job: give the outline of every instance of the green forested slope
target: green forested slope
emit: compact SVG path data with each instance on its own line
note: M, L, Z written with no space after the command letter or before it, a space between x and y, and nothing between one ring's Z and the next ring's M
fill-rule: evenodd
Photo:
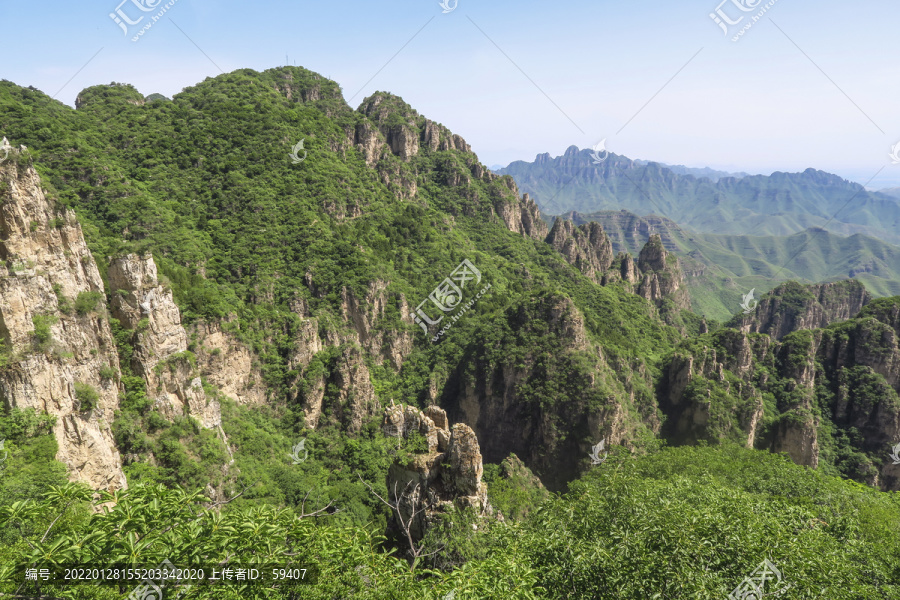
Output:
M845 237L820 229L811 229L787 236L731 235L688 231L669 219L655 216L641 217L626 211L604 211L589 214L571 213L564 216L578 223L593 221L600 223L612 242L614 250L637 255L652 233L659 233L667 249L677 254L683 265L694 311L714 319L724 320L739 310L742 297L752 288L761 294L786 280L814 283L850 278L859 279L874 296L900 296L900 248L861 234Z
M897 497L799 468L764 452L726 448L660 450L658 391L673 353L700 330L699 317L686 312L666 326L653 305L620 285L596 286L543 241L510 230L504 219L522 208L512 180L488 176L474 154L440 128L440 143L402 158L406 127L421 132L426 120L394 95L376 93L354 111L343 100L336 84L302 68L279 68L260 73L246 69L206 80L169 100L147 100L127 84L84 89L75 111L35 90L0 82L0 129L15 146L24 143L50 197L75 209L102 273L109 257L131 252L151 252L188 325L213 320L251 347L270 393L265 406L249 408L217 395L235 463L218 437L189 418L163 419L140 378L123 369L121 405L114 427L131 489L98 498L116 509L92 514L85 490L68 485L44 416L4 407L0 428L9 456L0 486L0 592L37 593L2 579L24 565L117 561L156 566L162 561L294 561L317 575L302 591L193 589L187 598L450 598L560 598L723 597L766 557L776 562L794 588L785 597L884 598L898 597ZM404 451L381 433L377 415L349 434L341 407L329 402L316 429L304 426L303 399L320 375L339 372L350 324L344 313L349 293L364 303L373 280L386 284L384 316L374 327L392 337L410 333L412 344L399 369L369 353L362 356L382 407L393 400L422 406L439 400L459 422L465 394L477 392L492 407L510 405L556 446L542 447L536 435L514 431L538 474L567 494L538 507L543 494L498 483L497 503L510 512L507 521L473 528L463 513L444 529L442 561L402 561L403 547L380 539L388 513L365 485L384 495L387 467ZM414 307L465 258L476 264L492 287L437 344L401 314L399 306ZM581 451L603 415L624 436L607 463L582 478L588 462ZM328 343L302 370L291 362L301 318L294 306L305 304ZM44 589L43 593L72 599L119 597L130 589ZM388 132L395 147L372 154L354 140L376 129ZM217 508L195 495L209 484L235 499ZM112 324L120 357L126 365L134 333ZM506 444L482 435L486 462L501 462ZM301 438L306 440L310 460L293 465L287 451ZM288 153L301 138L307 155L294 165ZM326 400L342 393L331 376L324 387ZM430 572L451 562L459 568Z
M300 585L189 587L185 598L433 599L460 598L634 599L643 598L724 598L766 559L779 569L784 599L882 600L900 598L899 498L795 466L783 458L737 447L707 448L684 447L637 458L619 453L573 485L568 494L554 498L520 522L495 523L474 533L459 533L450 543L464 547L468 563L448 573L410 569L407 563L382 552L375 535L359 527L315 522L290 510L226 506L220 513L203 508L200 496L143 484L100 500L118 502L116 511L90 515L86 493L70 485L51 489L41 497L0 509L8 541L0 550L0 562L9 570L34 558L42 566L120 562L156 566L167 560L174 564L221 564L277 563L305 568L311 580ZM55 586L43 584L40 593L76 599L117 599L138 587ZM39 587L29 583L20 592L36 594ZM162 534L156 526L160 522L171 526Z

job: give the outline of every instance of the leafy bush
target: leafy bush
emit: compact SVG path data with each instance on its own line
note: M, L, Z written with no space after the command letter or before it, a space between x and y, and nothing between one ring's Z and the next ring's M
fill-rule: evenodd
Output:
M117 378L118 374L118 370L110 365L106 365L100 369L99 374L101 378L106 379L112 380Z
M57 303L59 311L65 314L71 314L73 307L69 298L63 294L61 284L53 284L52 289L57 298Z
M5 341L0 337L0 370L5 368L13 361L12 353Z
M95 310L103 297L103 293L96 291L83 291L78 294L74 304L76 312L80 315L85 315Z
M42 352L48 350L53 340L51 329L52 325L59 321L55 315L47 315L37 314L32 316L32 321L34 328L32 334L37 350Z
M81 382L75 382L74 385L76 399L79 401L79 410L84 411L94 410L100 397L98 392L92 385Z

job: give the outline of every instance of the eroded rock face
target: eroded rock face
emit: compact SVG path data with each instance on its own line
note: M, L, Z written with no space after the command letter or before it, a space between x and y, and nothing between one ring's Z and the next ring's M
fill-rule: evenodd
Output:
M117 377L102 377L101 370L119 373L119 363L104 307L103 283L96 265L85 243L81 228L72 212L49 201L42 192L39 176L18 150L12 150L8 161L0 166L0 180L4 188L0 195L0 258L6 262L0 269L0 337L11 356L9 366L0 372L0 400L9 407L32 408L57 416L54 432L59 445L57 459L67 465L70 479L84 482L95 489L115 490L126 488L126 480L109 425L119 407ZM79 295L93 293L98 301L92 309L80 313L72 307ZM92 403L83 385L96 391L97 399Z
M714 431L720 435L735 434L722 426L721 415L728 414L747 437L748 445L787 453L796 463L816 468L820 457L818 431L820 427L818 392L828 391L831 395L829 420L840 430L855 429L859 438L859 448L871 457L883 456L900 438L900 407L895 399L900 390L900 337L897 330L900 304L894 297L873 301L849 321L819 329L799 330L779 340L770 335L754 334L727 328L710 335L709 344L691 353L676 353L668 363L664 383L659 389L661 408L668 418L664 434L679 443L689 443L698 439L712 439ZM900 471L889 462L876 458L868 463L864 461L849 471L850 476L886 490L900 489ZM782 382L776 423L763 435L757 430L764 414L759 390L772 390L770 379L774 375ZM717 408L720 418L719 425L709 419L711 408ZM735 403L724 411L721 403L726 397ZM809 286L814 297L819 298L820 286ZM793 297L802 299L806 295L801 291ZM735 378L726 377L729 371Z
M260 370L256 365L252 352L232 335L223 329L219 323L211 322L200 322L191 328L192 337L195 341L197 366L201 375L210 383L218 387L220 392L241 404L252 405L260 405L266 401L266 390Z
M638 261L638 269L643 274L636 293L658 305L664 298L671 298L676 307L685 310L690 309L690 301L683 283L683 275L676 259L666 251L659 234L653 234L648 242L641 251Z
M347 340L358 344L372 357L377 365L381 365L387 359L393 368L399 370L403 362L412 350L413 342L413 334L406 330L396 331L376 331L375 326L385 315L385 310L392 299L387 292L387 282L376 280L370 283L364 297L359 300L351 288L343 288L341 309L345 320L356 333L356 339ZM401 313L409 323L409 311L404 298L399 298Z
M148 395L156 399L156 404L162 414L170 418L188 414L194 417L206 428L217 427L222 423L218 401L206 399L194 355L188 352L188 337L182 325L180 311L174 301L172 291L159 283L156 265L151 256L129 255L110 260L109 281L112 292L111 311L125 328L135 330L137 338L131 368L146 380Z
M421 539L432 524L451 506L474 509L479 515L491 517L494 513L487 497L487 485L481 481L483 470L482 458L477 438L471 428L464 424L458 423L447 429L449 423L446 413L437 406L430 406L425 413L413 406L398 405L387 407L381 429L386 436L407 439L415 432L427 440L427 453L413 456L408 462L395 462L388 471L387 486L392 498L398 498L401 512L405 521L415 512L420 511L409 529L415 540Z
M542 479L549 489L562 489L567 481L577 476L580 468L579 457L588 457L591 445L582 441L606 439L608 444L616 444L633 438L637 428L658 431L659 425L650 414L643 424L632 418L633 388L646 388L650 375L631 364L608 364L601 348L588 340L584 318L571 299L560 295L549 295L510 309L501 317L516 337L532 340L533 348L553 348L549 353L545 350L529 351L510 362L490 360L484 347L474 346L471 359L452 372L433 374L433 396L448 410L451 419L469 424L479 437L480 450L489 462L498 463L513 451ZM571 388L548 403L529 392L543 385L548 369L570 369ZM573 365L589 365L583 370Z
M626 253L613 254L613 244L599 223L590 221L577 226L569 219L559 218L554 221L553 226L545 241L560 253L568 262L576 267L585 275L601 285L621 284L629 291L640 295L661 309L665 300L671 300L677 310L690 310L690 299L684 284L684 279L679 261L667 252L658 234L653 234L641 251L637 263ZM661 315L668 321L668 313Z
M763 414L763 398L752 385L727 381L725 371L729 366L740 372L740 360L735 361L730 355L720 356L715 347L704 346L702 351L693 355L674 354L666 370L666 375L660 390L660 406L668 416L663 435L676 443L695 443L700 440L719 441L710 430L710 426L718 426L716 422L711 423L712 397L713 390L720 390L729 395L741 398L741 403L731 411L747 447L753 447L756 442L757 426ZM689 385L707 382L707 389L694 389L688 393ZM733 433L727 430L716 430L721 435ZM737 350L737 356L743 356L743 350ZM741 346L741 340L737 340L734 346ZM749 347L749 343L744 338L743 343Z
M836 282L805 286L792 282L781 284L762 298L754 311L748 314L739 315L728 324L746 332L767 334L778 340L795 331L825 327L831 323L847 320L856 315L871 299L863 284L855 279Z
M583 273L598 283L602 283L604 272L609 269L613 262L613 252L611 243L600 225L595 222L591 222L577 227L570 221L559 218L555 222L545 241L563 255L567 261L577 267Z

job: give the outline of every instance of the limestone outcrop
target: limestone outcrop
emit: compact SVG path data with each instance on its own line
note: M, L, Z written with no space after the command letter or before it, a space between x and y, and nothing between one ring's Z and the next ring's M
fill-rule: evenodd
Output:
M265 402L267 393L260 370L251 351L217 322L199 322L189 328L190 337L193 343L198 370L204 379L218 388L221 393L235 400L240 404L251 405L259 405Z
M563 219L556 219L545 241L565 257L567 261L575 266L585 275L600 284L603 280L604 274L611 266L614 260L611 242L599 224L595 222L590 222L576 227L571 221Z
M834 322L845 321L856 315L871 299L863 284L855 279L815 285L801 285L794 282L783 283L764 296L751 313L738 315L728 325L746 332L767 334L779 340L794 331L824 327Z
M24 147L10 152L9 160L0 165L0 257L4 262L0 271L0 335L6 366L0 370L0 400L9 407L34 408L58 417L53 431L59 445L57 459L67 465L70 479L84 482L95 489L115 490L127 487L119 453L109 426L119 405L118 358L105 311L103 281L73 212L47 198Z
M683 283L683 276L676 257L667 252L659 235L654 233L641 251L638 260L638 268L642 275L638 288L637 293L648 300L658 305L665 299L671 299L677 308L684 310L690 309L690 301Z
M398 460L390 467L386 482L392 500L397 499L403 520L407 522L416 513L410 524L410 531L414 539L421 539L427 531L451 506L461 509L470 508L483 517L491 517L495 513L487 498L487 485L482 480L483 466L479 443L473 429L461 423L450 426L445 411L435 406L430 406L424 412L413 406L395 405L385 409L382 430L386 436L407 440L415 434L424 438L427 449L425 453L414 455L407 460ZM399 527L395 521L392 527Z
M119 320L124 328L134 330L136 338L131 369L146 380L148 395L156 399L156 405L162 414L169 417L192 415L206 428L218 427L222 422L218 402L206 396L197 367L195 354L188 351L188 336L182 324L180 311L174 301L171 289L160 284L155 263L151 255L139 256L130 254L110 260L109 281L112 296L111 309L113 316Z
M668 418L662 434L677 443L740 437L752 447L786 453L795 463L816 468L820 460L820 431L825 417L838 430L853 430L859 437L859 449L872 459L861 459L846 467L848 475L885 490L900 490L900 469L885 458L887 450L900 440L900 357L900 304L895 297L871 301L853 318L824 328L795 330L778 341L774 336L785 330L774 324L770 335L725 328L709 335L702 346L690 352L676 352L667 364L659 395L660 407ZM816 319L842 314L846 304L821 302L823 285L810 285L808 290L797 290L791 298L816 297L813 313ZM777 414L765 415L760 393L774 393L778 401ZM794 324L808 321L804 313L792 311ZM828 397L830 410L822 414L821 396ZM855 281L836 288L857 289ZM765 430L758 425L769 420Z

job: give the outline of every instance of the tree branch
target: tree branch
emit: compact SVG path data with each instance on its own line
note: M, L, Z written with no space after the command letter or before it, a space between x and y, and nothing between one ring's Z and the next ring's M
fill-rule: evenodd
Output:
M63 515L68 508L74 501L74 499L65 505L60 513L50 524L40 540L39 543L43 543L46 537L49 533L53 526Z

